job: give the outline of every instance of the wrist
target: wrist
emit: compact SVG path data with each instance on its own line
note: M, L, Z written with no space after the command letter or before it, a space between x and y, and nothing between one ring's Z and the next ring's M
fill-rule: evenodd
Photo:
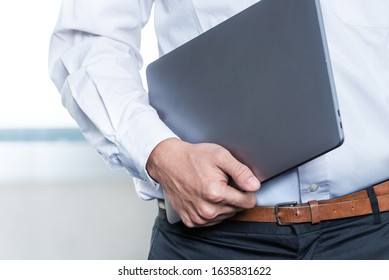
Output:
M169 163L170 154L175 154L179 153L180 148L185 142L177 138L168 138L162 141L154 148L150 154L146 163L146 170L151 178L155 181L160 182L159 177L160 179L161 167L165 165L165 162Z

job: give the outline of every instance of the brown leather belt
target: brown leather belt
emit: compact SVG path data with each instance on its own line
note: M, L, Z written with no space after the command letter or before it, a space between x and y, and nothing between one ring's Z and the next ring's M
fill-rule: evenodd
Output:
M313 224L318 223L321 221L345 218L366 215L373 213L371 200L366 189L352 194L333 199L318 201L314 200L303 204L298 204L294 202L277 204L275 207L258 206L251 209L240 212L232 218L232 220L250 222L275 222L280 225L284 225L309 222ZM381 212L389 211L389 181L373 186L377 200L380 213Z

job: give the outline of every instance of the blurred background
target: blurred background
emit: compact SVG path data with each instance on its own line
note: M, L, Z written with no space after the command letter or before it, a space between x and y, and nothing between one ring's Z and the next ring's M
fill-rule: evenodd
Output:
M148 251L152 225L157 211L156 203L141 201L136 195L131 178L122 170L111 170L90 145L85 142L76 125L61 104L60 96L48 76L47 63L49 40L59 12L61 0L39 0L35 1L19 0L17 1L1 1L0 6L0 32L2 39L0 45L0 259L146 259ZM157 57L157 48L153 33L153 23L151 19L143 33L142 48L146 65Z

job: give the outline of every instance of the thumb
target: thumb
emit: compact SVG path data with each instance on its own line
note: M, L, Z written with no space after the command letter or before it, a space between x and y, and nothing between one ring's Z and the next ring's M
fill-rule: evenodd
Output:
M225 159L219 166L223 171L229 175L232 179L241 189L245 191L252 192L257 191L260 187L260 182L255 176L251 170L245 165L239 161L228 152Z

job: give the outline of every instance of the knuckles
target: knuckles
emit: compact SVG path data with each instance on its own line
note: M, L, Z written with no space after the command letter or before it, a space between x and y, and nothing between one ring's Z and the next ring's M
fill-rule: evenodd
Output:
M194 228L206 225L207 222L198 216L194 216L187 219L182 219L183 223L189 228Z
M200 217L199 222L207 222L212 220L216 218L218 215L219 214L216 207L209 206L207 205L208 206L203 206L198 209L198 212Z
M211 183L208 188L205 190L204 194L204 198L209 202L213 204L217 204L222 202L223 201L222 194L219 190L219 187L215 186L214 187Z
M235 180L239 182L240 181L244 180L244 179L251 174L250 170L247 166L243 164L239 164L235 171L234 172L233 176Z
M210 152L211 155L212 153L212 157L218 162L225 162L228 157L229 159L230 153L230 152L221 146L217 145L213 145L212 149Z
M248 201L247 206L248 209L253 208L256 206L256 198L254 194L253 193L251 197Z

